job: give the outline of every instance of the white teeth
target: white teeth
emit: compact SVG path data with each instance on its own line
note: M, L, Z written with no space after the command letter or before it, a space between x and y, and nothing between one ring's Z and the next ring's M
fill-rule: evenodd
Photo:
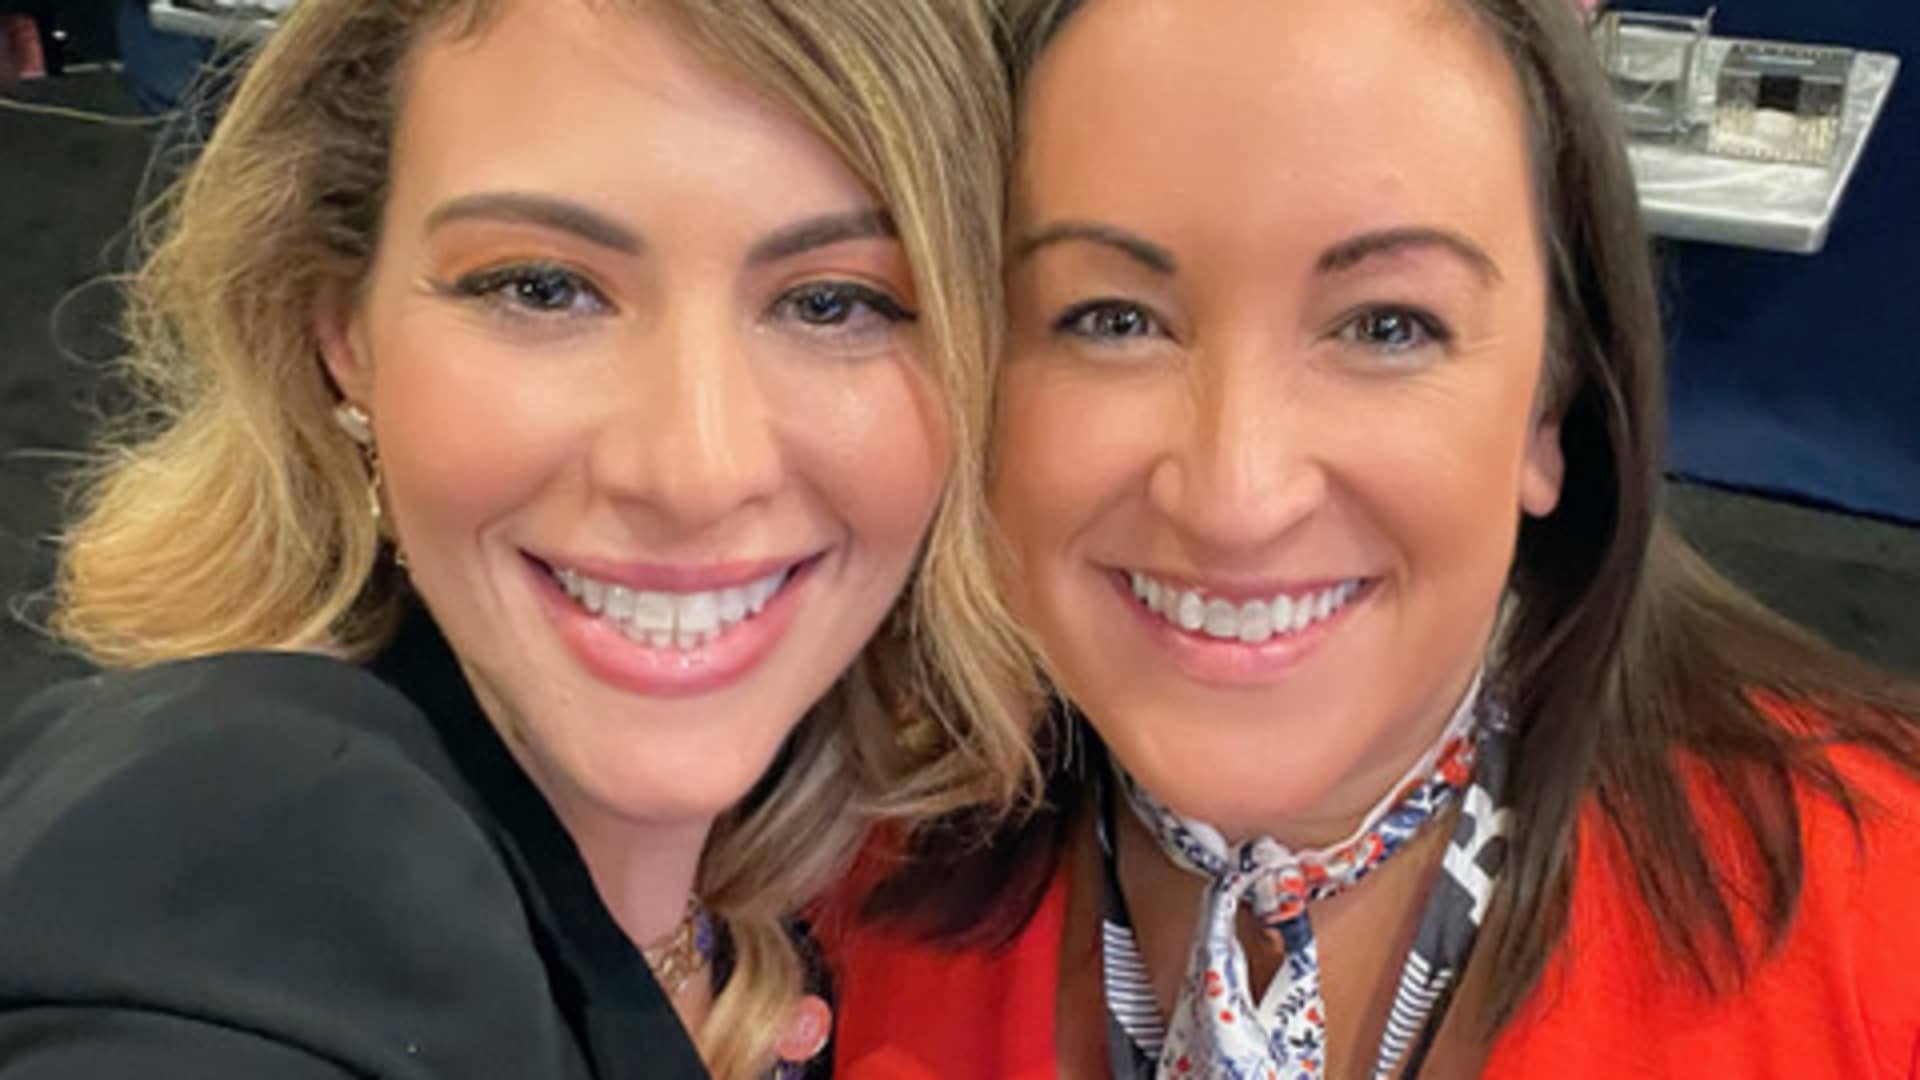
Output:
M1279 594L1268 600L1252 600L1238 605L1222 598L1211 598L1196 590L1176 588L1136 571L1129 573L1129 585L1136 599L1148 610L1189 633L1201 633L1211 638L1257 644L1278 636L1298 633L1338 612L1359 593L1362 584L1357 578L1305 594Z
M1209 636L1225 639L1233 639L1239 636L1238 610L1235 605L1227 601L1217 599L1206 603L1204 629Z
M714 642L731 627L759 614L787 582L790 570L783 570L753 582L720 590L682 593L636 589L593 580L572 569L555 569L552 575L563 590L586 610L601 617L633 641L658 649L690 649Z
M1250 644L1266 641L1272 634L1270 607L1265 601L1248 601L1239 614L1240 640Z
M682 640L719 628L718 596L710 591L681 597L678 602L676 628Z
M1204 622L1204 604L1197 592L1187 591L1180 595L1177 611L1177 621L1181 628L1190 632L1200 630Z
M1270 611L1270 617L1273 633L1291 633L1294 608L1291 598L1281 595L1274 598Z
M634 606L630 616L631 625L644 633L660 633L671 632L674 627L676 603L672 596L663 592L645 591L637 594Z
M616 621L625 621L630 619L635 609L635 593L623 586L609 586L604 612L605 616Z
M1316 599L1312 596L1297 599L1294 605L1293 617L1290 626L1290 632L1298 633L1312 624L1316 617Z
M784 583L786 575L784 571L780 574L751 583L744 588L749 614L759 614L772 596Z

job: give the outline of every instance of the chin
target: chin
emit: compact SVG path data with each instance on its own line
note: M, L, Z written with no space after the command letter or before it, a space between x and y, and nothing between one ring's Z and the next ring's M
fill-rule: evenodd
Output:
M1180 813L1230 833L1262 831L1276 823L1311 814L1325 802L1350 750L1333 732L1276 723L1271 714L1259 716L1233 715L1222 709L1170 702L1150 710L1130 711L1131 722L1106 724L1102 734L1114 757L1154 797ZM1208 721L1154 722L1156 717L1208 715L1215 717Z
M658 760L633 762L629 767L597 770L582 786L591 799L612 817L632 823L658 825L709 822L732 809L751 792L766 770L749 770L736 760L727 760L721 746L709 748L710 760L690 766L664 768Z

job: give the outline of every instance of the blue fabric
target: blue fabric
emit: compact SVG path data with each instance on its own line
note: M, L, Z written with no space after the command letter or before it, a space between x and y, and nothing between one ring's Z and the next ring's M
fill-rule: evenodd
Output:
M142 108L155 114L171 111L180 105L188 87L211 52L211 43L205 40L159 31L152 26L148 3L143 0L120 0L115 14L118 42L127 82Z
M1672 336L1670 469L1691 478L1797 498L1920 523L1920 325L1920 233L1920 6L1859 0L1749 0L1719 7L1716 33L1843 45L1895 53L1904 62L1890 99L1843 201L1824 252L1810 257L1687 243L1669 244L1665 269ZM1633 8L1697 12L1702 6L1654 1Z

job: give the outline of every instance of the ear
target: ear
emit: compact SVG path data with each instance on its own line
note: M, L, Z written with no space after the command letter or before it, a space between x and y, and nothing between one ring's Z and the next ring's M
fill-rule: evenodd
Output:
M367 410L372 397L374 371L370 351L367 346L363 317L359 305L353 301L350 288L338 286L322 288L314 303L311 318L313 333L328 374L345 400Z
M1522 468L1520 487L1520 507L1525 514L1542 519L1551 514L1558 504L1564 479L1565 461L1561 441L1561 423L1558 416L1550 415L1543 409L1537 412L1533 429L1529 436Z

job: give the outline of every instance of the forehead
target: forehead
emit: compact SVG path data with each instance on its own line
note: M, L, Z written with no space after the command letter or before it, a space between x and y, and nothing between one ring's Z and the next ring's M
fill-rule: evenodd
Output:
M767 206L770 212L787 213L793 205L866 201L864 187L822 137L782 104L715 67L683 42L676 24L643 4L580 0L507 0L475 27L444 23L428 31L412 50L405 74L395 142L395 189L437 193L485 188L549 190L615 207L637 203L643 186L668 184L701 189L715 201Z
M1329 235L1416 221L1457 229L1496 247L1502 239L1530 245L1534 233L1531 164L1518 83L1497 41L1462 5L1445 0L1091 0L1042 54L1023 101L1023 140L1019 190L1022 219L1087 216L1180 229L1230 221L1229 236L1264 235L1270 227L1296 231L1304 220Z

